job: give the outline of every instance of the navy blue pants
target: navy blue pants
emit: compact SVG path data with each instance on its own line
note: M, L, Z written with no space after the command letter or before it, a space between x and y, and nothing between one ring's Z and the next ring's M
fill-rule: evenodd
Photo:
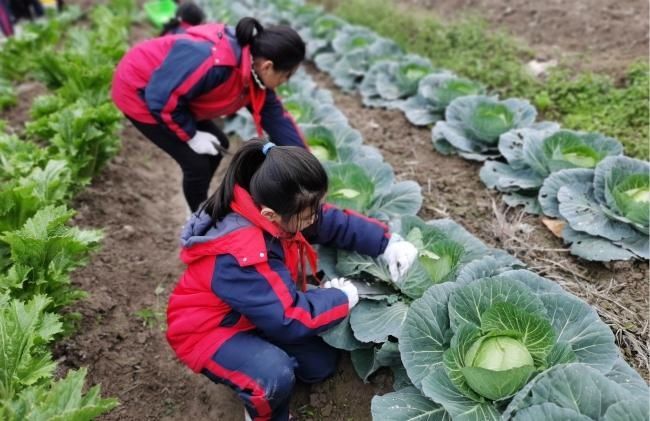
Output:
M243 400L250 417L256 421L287 421L289 417L289 403L296 379L306 383L318 383L334 374L338 360L339 352L325 343L320 337L312 337L299 344L274 344L251 332L243 332L237 334L220 347L202 373L215 382L225 384L234 389Z

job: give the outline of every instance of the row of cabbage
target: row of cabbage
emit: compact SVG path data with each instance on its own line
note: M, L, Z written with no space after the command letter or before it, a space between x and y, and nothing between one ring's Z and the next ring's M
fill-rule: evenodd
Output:
M57 365L50 352L52 342L73 330L78 316L65 308L86 295L72 285L70 276L74 270L85 265L90 254L99 247L102 231L81 229L68 225L75 213L68 204L118 151L121 115L110 102L108 91L115 63L126 52L128 31L133 7L130 1L113 1L109 6L98 6L86 17L74 6L56 17L24 27L21 34L6 41L0 54L1 76L12 83L37 81L47 87L49 93L34 99L31 110L32 121L26 123L24 132L20 136L10 133L4 124L0 136L0 338L0 418L4 420L87 420L106 412L117 405L117 400L100 398L98 385L84 392L86 369L70 370L64 379L53 381ZM88 23L79 21L88 17Z
M524 205L527 212L560 219L564 227L561 234L573 254L588 260L602 261L650 258L649 234L650 218L650 165L646 161L625 157L620 141L597 133L584 133L560 128L559 124L551 122L535 122L537 111L528 101L515 98L501 100L497 97L486 95L486 88L477 82L460 77L449 71L434 69L428 59L404 52L392 41L381 37L366 28L349 24L335 16L323 13L320 8L304 5L301 0L258 1L250 0L224 11L227 17L238 18L256 10L260 18L270 23L287 23L298 29L307 44L308 57L313 60L319 69L331 75L335 84L345 91L359 92L365 106L401 109L412 124L419 126L435 124L432 130L432 139L435 149L442 154L457 154L466 159L485 162L479 176L485 184L504 193L503 198L511 206Z
M330 187L328 197L329 202L388 222L402 215L415 215L420 209L422 202L421 187L413 181L397 181L392 167L383 161L383 156L376 148L362 144L363 140L360 132L351 128L345 116L334 104L330 93L319 89L307 74L301 70L294 75L290 82L278 88L277 92L283 99L283 103L302 131L312 151L323 163L329 173ZM247 112L242 110L241 114L226 122L224 129L229 134L236 134L243 139L249 139L257 135Z
M441 419L469 420L508 419L534 420L551 419L616 420L623 413L631 420L647 420L648 389L644 381L621 357L610 329L589 305L569 294L552 282L524 269L522 263L505 252L488 247L458 224L448 219L425 222L415 216L421 204L420 189L412 188L412 197L389 193L410 186L412 182L395 182L393 173L376 149L363 144L359 133L349 127L345 118L333 104L330 93L321 89L302 71L278 91L286 108L299 123L312 150L327 168L331 181L329 201L382 219L419 249L419 257L400 284L394 284L385 263L355 253L325 249L319 250L320 266L329 277L344 276L356 279L361 299L347 320L322 336L330 345L349 351L356 371L364 381L383 366L393 371L395 392L375 397L372 402L373 420ZM207 1L202 4L212 19L232 20L239 6ZM244 113L227 122L226 130L246 139L256 135ZM246 14L255 14L256 9L247 8Z

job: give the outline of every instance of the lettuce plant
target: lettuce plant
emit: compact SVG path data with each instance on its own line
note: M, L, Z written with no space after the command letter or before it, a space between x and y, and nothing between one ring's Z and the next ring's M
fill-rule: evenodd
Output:
M84 395L84 386L87 370L83 368L77 371L70 370L66 377L49 385L38 385L25 390L17 396L16 400L0 402L0 416L3 420L12 421L18 421L27 419L34 420L73 420L77 421L90 420L110 411L118 405L118 401L114 399L104 399L100 397L100 385L93 386Z
M51 314L45 311L50 301L45 295L34 295L28 302L12 299L5 293L1 293L0 298L0 358L0 400L9 399L26 387L37 383L44 378L50 377L56 366L56 362L52 361L50 353L43 345L52 341L55 335L62 331L62 326L57 315Z
M471 95L457 98L450 103L445 112L445 121L438 121L432 130L432 138L435 149L439 152L446 155L457 153L466 159L483 161L491 157L499 157L498 142L500 136L510 130L520 128L532 126L537 113L533 106L527 101L513 98L500 101L495 97Z
M73 270L85 264L90 253L97 248L102 237L101 231L95 230L81 230L76 227L69 227L65 225L75 213L63 207L46 206L39 210L18 229L3 232L0 236L0 251L8 250L10 257L10 266L5 274L0 274L0 293L8 291L16 298L27 298L37 294L46 294L50 299L50 309L58 310L85 296L84 292L72 286L70 274Z
M550 125L544 129L524 128L507 132L499 138L499 151L508 162L486 161L480 172L481 180L489 187L507 193L505 197L506 202L512 205L523 203L529 213L541 213L537 198L538 190L549 175L562 169L577 168L593 168L607 156L622 155L622 145L616 140L597 133L585 133L559 129L558 125Z
M569 169L558 171L547 178L540 189L538 198L544 215L563 219L567 222L562 232L564 242L571 244L571 253L586 259L599 261L624 260L636 257L650 259L649 240L648 234L650 223L650 166L648 162L622 156L611 156L604 159L593 169Z
M483 94L485 90L480 84L457 76L450 72L444 71L430 74L421 79L419 83L417 94L407 99L400 107L405 114L406 118L413 124L419 126L425 126L437 122L443 118L446 107L455 99L462 96Z
M17 104L17 95L13 86L8 80L0 76L0 111L13 106Z

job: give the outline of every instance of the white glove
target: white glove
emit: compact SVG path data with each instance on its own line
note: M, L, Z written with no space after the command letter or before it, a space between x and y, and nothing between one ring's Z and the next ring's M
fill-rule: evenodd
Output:
M219 146L221 145L219 141L215 136L210 133L201 131L196 131L195 135L187 142L189 147L194 151L199 154L218 155L219 151L214 145Z
M392 234L391 237L382 257L388 265L391 276L395 283L399 283L404 276L408 271L415 261L418 255L418 250L414 245L407 241L397 234Z
M358 303L359 299L358 292L356 286L350 281L343 278L335 278L330 281L328 281L323 284L323 288L335 288L340 290L344 292L347 296L349 305L349 309L351 309Z

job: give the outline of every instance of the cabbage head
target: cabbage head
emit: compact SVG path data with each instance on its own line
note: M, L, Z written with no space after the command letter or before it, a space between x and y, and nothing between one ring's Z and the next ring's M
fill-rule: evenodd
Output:
M376 86L379 93L382 98L393 101L415 95L417 92L420 80L434 71L430 61L419 56L413 55L408 55L403 57L398 61L386 72L382 72L377 75Z
M445 121L438 121L432 130L432 138L435 149L439 152L446 155L457 153L467 159L483 161L488 158L499 156L498 143L500 136L510 130L532 126L537 113L533 106L527 101L513 98L501 101L494 97L471 95L457 98L450 103L445 112Z
M550 123L544 128L528 128L513 130L501 135L499 142L499 151L508 163L489 161L485 163L480 172L480 178L490 188L494 188L507 194L504 200L512 205L514 200L526 205L526 210L530 213L542 213L537 198L538 192L544 181L550 174L564 169L577 168L593 168L606 157L621 155L623 150L621 143L615 139L596 133L586 133L567 130L560 130L558 125Z
M593 169L569 169L558 171L547 178L540 189L538 198L543 211L547 216L560 218L566 221L562 235L565 242L571 245L571 253L586 259L598 261L625 260L632 258L650 259L649 229L650 223L650 166L648 162L623 156L611 156L604 159Z
M329 179L329 189L327 197L328 202L342 208L348 208L360 212L365 212L369 207L374 194L374 185L372 180L361 167L352 163L332 165L327 167Z
M362 48L355 48L340 55L330 72L335 85L347 92L351 92L357 89L366 75L369 68L376 62L389 59L394 60L404 54L398 45L392 41L379 37L375 35L372 43L366 47Z
M445 110L450 103L455 99L463 96L483 94L485 90L479 83L458 77L452 73L445 71L430 74L421 79L419 83L417 95L408 98L400 107L405 114L406 118L413 124L419 126L425 126L436 122L443 119Z
M410 306L400 334L399 347L401 358L411 382L430 402L430 410L442 408L450 419L499 420L509 400L527 392L527 386L534 378L552 367L569 363L581 363L602 374L610 373L620 356L611 331L588 304L567 293L555 283L526 270L507 270L498 274L486 276L475 270L461 279L432 286Z

